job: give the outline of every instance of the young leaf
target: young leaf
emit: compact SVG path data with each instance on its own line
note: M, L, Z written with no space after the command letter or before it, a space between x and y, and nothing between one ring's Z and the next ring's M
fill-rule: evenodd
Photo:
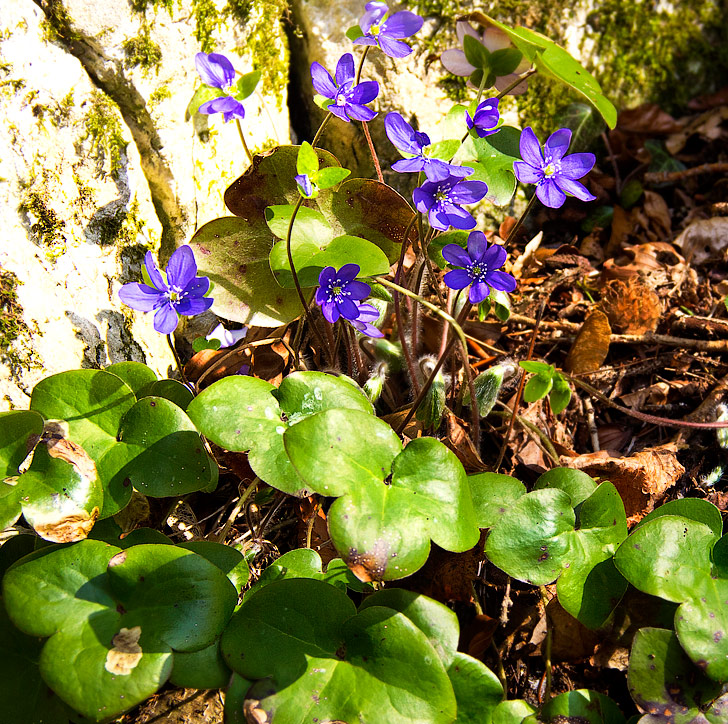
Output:
M491 68L491 53L476 38L466 34L463 39L463 49L468 63L478 69L490 72Z
M304 141L299 148L296 165L297 173L301 175L306 175L313 176L319 169L319 159L317 154L309 142Z
M559 373L555 373L553 379L553 386L549 396L549 404L554 415L560 414L568 405L572 395L570 387L568 383Z
M316 183L321 190L331 188L339 184L351 174L350 170L337 167L330 167L320 170L316 176Z
M490 59L490 70L497 76L506 76L513 73L523 58L523 54L516 48L505 48L492 52Z
M235 98L241 101L247 98L254 92L261 77L261 72L258 70L242 75L237 82L236 87Z
M364 35L364 33L361 28L358 24L356 24L347 29L345 34L347 38L353 42L355 40Z
M526 402L534 402L546 396L551 391L553 384L553 376L542 373L540 373L533 376L526 384L524 388L523 397Z

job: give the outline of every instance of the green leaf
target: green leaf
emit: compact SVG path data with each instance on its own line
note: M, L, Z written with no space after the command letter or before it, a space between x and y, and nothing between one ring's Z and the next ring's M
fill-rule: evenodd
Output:
M553 384L553 375L547 375L540 372L529 379L524 388L523 397L525 401L531 403L543 398L551 391Z
M185 411L194 396L189 388L176 380L167 379L156 381L148 387L144 389L144 393L140 395L140 399L143 397L160 397L170 401Z
M457 717L452 724L491 724L493 713L503 698L503 688L496 675L480 661L464 653L457 652L448 669L448 675L452 684L457 703Z
M706 525L689 519L667 514L649 521L632 532L616 552L615 563L622 575L639 590L675 602L681 602L691 599L711 573L710 552L718 536Z
M521 26L511 28L485 15L481 16L489 22L506 33L514 44L541 74L565 84L582 95L594 105L611 128L616 126L617 112L613 104L604 96L597 80L566 51L548 38L539 33Z
M216 350L220 349L221 345L220 340L216 339L207 340L205 337L198 337L193 340L192 347L194 354L206 349Z
M584 724L625 724L625 719L614 701L601 693L584 689L565 692L556 696L543 705L537 717L529 717L526 721L530 723L536 720L545 724L559 724L564 721L578 721Z
M567 493L570 497L572 507L576 508L598 489L595 481L586 473L582 471L565 467L556 467L542 474L536 481L533 487L534 490L546 488L558 489Z
M688 659L673 631L656 628L642 628L636 634L630 655L627 681L630 693L636 704L646 711L679 724L707 721L700 715L709 709L711 700L720 693L720 686L713 682Z
M291 235L291 242L293 247L306 244L322 249L333 239L333 233L329 224L323 215L319 211L301 205L296 215ZM275 205L267 207L265 211L266 224L275 236L285 241L293 211L295 206L288 204L286 205Z
M30 407L48 419L60 419L68 422L69 430L68 438L82 447L96 462L111 447L116 444L116 438L122 418L136 402L133 391L116 375L100 370L85 369L59 373L41 380L35 387L32 393Z
M312 175L319 171L319 160L317 155L310 143L304 141L301 145L298 152L296 168L298 175Z
M385 253L374 244L362 238L344 235L336 238L327 244L292 244L292 255L301 287L311 287L318 286L320 273L325 267L332 266L338 269L345 264L354 263L360 265L360 272L358 276L362 278L388 274L390 265ZM295 287L290 270L285 241L281 241L274 246L270 255L270 265L278 283L285 288Z
M224 572L239 594L250 578L250 570L247 562L241 553L232 547L211 541L198 540L179 542L178 547L191 551L203 557ZM202 688L216 688L214 687L198 687Z
M236 91L234 96L237 100L241 101L249 97L255 90L261 77L261 72L256 70L243 75L239 78L236 84Z
M445 667L451 667L456 658L459 635L459 626L456 614L445 605L427 596L402 589L391 588L378 591L364 599L359 609L360 612L372 606L379 606L395 610L403 614L425 634Z
M554 127L571 129L572 135L569 150L572 153L587 151L598 137L606 130L603 120L597 113L593 106L582 103L571 103L558 117Z
M127 478L137 490L151 497L162 497L185 494L206 488L212 481L217 479L217 464L207 454L198 432L186 413L175 404L161 397L145 397L138 401L124 417L119 432L120 439L124 446L125 463L120 469L116 470L111 484L122 485ZM108 471L111 467L111 460L105 469L105 459L101 468Z
M143 389L148 386L157 381L157 376L153 370L143 363L132 361L124 361L107 366L104 371L115 375L127 384L138 398Z
M318 172L316 178L316 182L319 188L323 190L337 186L347 178L351 173L351 171L347 169L335 167L329 167Z
M524 700L508 700L500 703L494 710L492 720L493 724L520 724L524 719L535 711L533 707Z
M641 519L633 529L633 531L653 520L666 515L677 516L702 523L710 528L716 537L721 537L723 526L722 517L719 509L713 504L706 500L697 498L683 498L664 503Z
M197 113L200 106L204 103L215 98L222 97L226 95L221 89L209 86L203 84L196 89L186 109L185 116L185 120L189 120Z
M450 724L455 718L455 698L444 668L426 636L405 616L391 609L374 606L355 615L353 605L344 593L319 581L300 579L273 582L246 600L231 621L223 636L222 648L226 659L239 674L249 679L266 679L251 689L250 696L261 701L258 706L274 720L294 724L302 724L314 719L352 721L363 719L391 724L410 724L414 720L426 724ZM325 691L325 696L310 694Z
M535 361L522 361L518 363L520 367L528 372L535 374L552 375L555 370L553 366L543 362Z
M457 152L461 145L460 139L448 139L432 144L427 148L426 155L430 158L438 159L449 162Z
M644 148L650 155L651 159L648 171L652 173L667 173L685 170L685 164L672 157L666 150L662 142L650 139L644 142Z
M549 404L554 415L560 414L568 405L572 395L570 386L566 380L559 374L555 373L553 379L553 386L549 396Z
M35 411L16 411L0 412L0 478L17 475L19 466L25 459L31 450L33 442L43 432L43 417Z
M466 34L463 39L463 49L468 62L477 69L484 69L487 73L491 69L491 53L474 37Z
M488 416L494 407L501 389L506 371L506 366L500 364L496 364L479 374L474 380L473 385L475 389L476 401L480 417L484 418ZM470 390L466 390L463 400L465 405L471 406Z
M510 476L490 472L468 475L473 503L479 528L491 528L513 504L526 493L526 488L520 481Z
M240 677L237 673L233 673L228 687L225 693L224 712L224 720L225 724L249 724L248 720L244 712L245 701L252 682Z
M493 52L490 57L489 62L491 72L498 76L506 76L512 74L521 62L524 55L516 48L504 48Z
M348 28L345 34L349 40L353 41L364 35L364 34L360 26L358 24L352 26Z
M180 652L175 652L170 677L170 683L180 687L198 689L216 689L226 687L229 681L232 673L226 664L221 653L219 639L208 646L198 651L186 653Z

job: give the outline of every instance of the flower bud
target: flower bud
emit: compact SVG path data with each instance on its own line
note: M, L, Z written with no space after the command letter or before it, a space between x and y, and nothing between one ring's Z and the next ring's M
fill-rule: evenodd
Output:
M439 427L445 407L446 397L446 386L445 379L441 371L438 371L430 387L425 395L416 412L416 419L422 421L426 427ZM425 379L429 378L436 364L436 357L428 356L420 360L420 368Z
M503 383L506 378L510 377L516 372L516 366L509 362L504 362L500 364L494 365L477 376L473 382L480 417L485 418L492 410L496 402ZM470 406L470 391L466 388L465 394L463 400L466 405Z

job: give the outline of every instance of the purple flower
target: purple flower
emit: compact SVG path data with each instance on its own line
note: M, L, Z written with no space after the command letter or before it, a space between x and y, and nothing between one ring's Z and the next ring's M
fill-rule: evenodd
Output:
M521 133L519 145L523 161L514 161L514 172L520 182L530 184L536 184L536 195L543 204L551 208L560 208L565 201L567 193L583 201L589 201L597 199L583 185L576 180L586 175L595 165L595 155L591 153L577 153L565 156L570 143L572 132L566 128L560 129L552 134L545 143L543 150L532 128L527 126Z
M494 26L489 25L482 34L477 31L466 21L457 21L456 26L457 37L462 47L465 35L469 35L473 37L491 53L511 47L511 41L505 32ZM469 76L477 69L467 61L464 51L460 49L451 49L443 52L440 58L443 65L449 72L459 76ZM525 57L510 75L496 77L495 86L500 92L505 89L530 67L530 62ZM522 94L527 90L528 82L524 81L509 92L514 95Z
M355 280L360 270L360 266L356 264L346 264L337 272L335 268L330 266L323 269L319 276L319 282L320 286L315 295L316 303L320 305L324 316L329 323L334 323L341 317L351 321L357 320L360 315L360 308L357 302L369 296L371 289L368 284Z
M480 181L466 181L456 176L450 176L442 180L435 182L427 181L420 187L416 188L413 193L413 200L418 211L428 214L428 219L432 228L444 231L452 226L458 229L472 229L475 225L475 219L466 211L459 206L463 204L472 204L482 199L487 192L487 185Z
M209 341L214 339L220 342L220 349L227 348L233 346L247 335L248 327L246 326L239 330L228 330L220 322L212 332L206 335L205 339Z
M516 280L509 274L498 270L505 262L507 255L504 247L494 244L489 247L485 235L479 231L474 231L468 235L467 252L457 244L449 244L443 247L442 252L443 257L454 266L461 267L450 271L443 277L447 286L453 289L462 289L470 285L469 301L474 304L482 302L490 293L491 288L498 291L510 292L516 289Z
M314 88L321 95L334 101L327 106L327 110L346 122L351 120L370 121L378 114L364 105L377 97L379 90L377 81L367 81L354 85L355 74L353 57L351 53L342 55L337 64L335 81L320 63L314 62L311 66L311 75Z
M478 136L482 138L495 133L499 130L498 124L500 119L498 107L499 103L499 98L488 98L479 104L472 118L466 110L466 123L469 130L475 129Z
M439 159L431 158L425 155L425 149L431 145L430 138L426 133L414 130L411 125L406 122L401 115L395 112L390 112L385 119L385 128L388 138L396 148L405 153L412 154L413 158L402 159L392 164L392 169L398 172L417 172L424 171L429 181L441 181L451 176L464 178L474 171L471 167L455 166Z
M153 323L156 331L163 334L169 334L176 329L178 322L178 315L193 316L209 309L213 303L213 299L204 296L208 291L210 284L208 277L197 277L197 267L191 247L184 245L177 249L172 255L166 268L166 282L155 262L151 252L147 252L144 263L153 286L141 283L127 283L119 291L119 296L124 303L134 309L145 312L156 310Z
M311 180L308 174L299 174L294 177L297 185L302 195L306 198L311 198L315 190L318 190Z
M396 12L381 23L381 21L388 11L388 6L383 2L369 2L365 7L366 11L360 20L359 25L364 35L354 40L354 44L373 46L378 46L387 55L394 58L402 58L408 56L412 51L411 47L400 39L411 36L419 31L424 22L421 17L409 11Z
M384 335L373 323L379 318L379 312L373 304L358 304L359 315L356 319L350 320L353 327L363 334L372 337L382 338Z
M224 55L212 53L208 54L201 52L195 56L195 64L198 72L204 84L217 89L227 94L207 101L199 106L198 112L209 115L223 112L224 121L227 122L234 118L244 119L245 112L242 103L230 95L229 91L235 82L235 71L231 63Z

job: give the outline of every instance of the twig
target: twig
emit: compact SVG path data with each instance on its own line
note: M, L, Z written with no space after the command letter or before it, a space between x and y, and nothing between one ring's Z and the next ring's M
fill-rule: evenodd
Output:
M703 164L699 166L672 172L649 172L645 174L643 179L645 183L668 183L690 177L712 173L723 173L728 172L728 163L724 162L717 162Z
M523 369L522 372L515 400L512 407L513 414L511 418L502 444L500 449L498 458L494 468L494 472L498 472L503 460L513 428L525 385L526 373ZM545 299L540 306L538 315L533 328L526 360L530 360L534 349L536 338L546 303ZM513 234L509 234L509 239L512 235Z
M362 121L362 126L369 148L377 176L378 182L384 183L384 180L381 168L375 148L369 131L367 122Z
M583 400L584 407L586 411L588 429L589 429L592 445L594 452L599 452L601 448L600 447L598 432L595 419L595 412L591 401L588 397Z
M227 535L239 514L252 494L256 491L257 487L261 481L256 477L246 488L244 492L240 496L239 500L230 514L220 533L215 536L209 536L213 540L222 543Z

